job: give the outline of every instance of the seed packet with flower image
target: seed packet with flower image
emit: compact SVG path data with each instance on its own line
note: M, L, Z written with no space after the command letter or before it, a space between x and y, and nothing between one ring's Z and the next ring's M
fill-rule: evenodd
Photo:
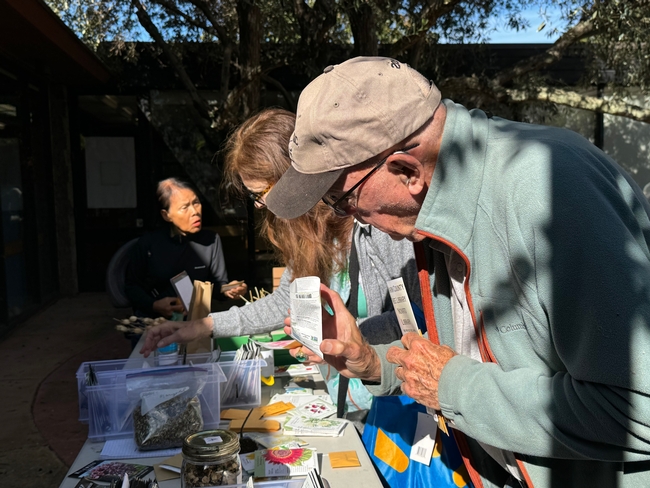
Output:
M347 420L334 418L330 419L320 419L301 417L298 416L289 418L284 424L283 429L285 435L312 436L323 436L336 437L341 435L348 424Z
M144 476L152 471L154 467L144 465L127 463L116 461L97 460L92 462L68 476L78 478L85 478L96 481L104 481L109 482L113 480L119 480L123 478L124 474L128 474L131 478Z
M297 449L273 449L256 451L254 476L257 478L263 477L305 476L312 469L318 469L318 461L315 449L299 448Z
M317 400L312 402L307 403L300 406L295 409L295 414L305 417L312 418L322 419L330 416L336 412L336 407L331 403L320 400Z

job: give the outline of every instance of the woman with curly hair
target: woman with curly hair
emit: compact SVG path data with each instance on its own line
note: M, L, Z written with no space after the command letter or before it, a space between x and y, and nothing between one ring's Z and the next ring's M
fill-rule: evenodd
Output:
M353 217L338 217L322 201L306 214L296 219L288 220L278 218L270 212L264 212L260 232L272 245L279 261L286 265L279 287L272 293L243 307L233 307L226 311L210 314L207 318L190 322L166 322L149 330L142 352L146 356L156 348L174 342L185 343L201 337L229 337L270 332L282 328L290 304L289 285L294 278L305 276L318 276L322 282L339 293L344 301L348 300L350 292L350 281L347 268L351 245L354 238L359 265L357 306L360 328L371 343L388 343L402 336L393 310L386 281L402 276L413 303L420 305L420 292L412 245L409 241L395 241L377 229L354 222ZM283 109L267 109L248 119L229 136L224 148L225 160L224 173L226 186L238 196L252 198L257 209L265 209L265 196L290 165L288 143L293 131L295 115Z

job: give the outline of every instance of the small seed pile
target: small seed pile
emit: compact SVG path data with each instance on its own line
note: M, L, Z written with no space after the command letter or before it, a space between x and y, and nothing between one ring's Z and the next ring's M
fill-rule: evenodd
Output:
M155 319L147 317L130 316L128 319L120 319L114 318L114 320L119 323L116 327L116 330L123 332L129 332L137 334L141 334L148 328L166 321L167 319L163 317L159 317Z
M179 395L158 405L143 415L139 404L133 411L133 415L135 438L136 443L141 450L150 450L183 446L183 440L189 435L200 431L204 428L200 403L198 397L189 398Z
M230 485L237 484L239 475L241 470L236 454L234 454L235 459L231 458L222 462L208 465L200 464L195 464L186 460L183 469L183 474L184 488L198 488L202 487Z

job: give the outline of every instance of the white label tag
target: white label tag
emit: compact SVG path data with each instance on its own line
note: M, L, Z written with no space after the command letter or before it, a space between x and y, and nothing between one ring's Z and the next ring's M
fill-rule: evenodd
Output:
M408 295L406 291L403 279L400 277L387 282L389 292L398 321L403 334L411 332L418 332L417 324Z
M204 440L205 443L208 444L220 443L223 442L221 437L219 436L212 436L210 437L205 437Z
M418 412L418 421L411 451L409 458L429 467L434 449L437 430L437 424L432 416L424 413Z
M298 341L317 355L323 358L323 354L320 350L320 344L322 341L322 306L320 292L320 279L317 277L301 277L294 280L290 285L290 313L292 333L292 337Z
M183 387L185 388L169 389L148 391L141 393L141 411L142 415L146 415L149 411L164 402L188 390L190 387Z

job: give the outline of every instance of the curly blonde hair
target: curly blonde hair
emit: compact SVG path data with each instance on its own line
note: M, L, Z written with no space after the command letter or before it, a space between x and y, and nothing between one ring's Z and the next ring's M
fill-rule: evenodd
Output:
M333 275L346 269L354 219L337 217L324 203L320 202L302 217L289 220L279 218L267 210L260 225L260 232L272 244L278 259L291 269L292 278L306 276L318 276L323 283L329 284ZM236 195L243 196L248 192L241 179L261 180L274 185L290 165L288 145L295 123L295 114L282 109L267 109L250 118L231 133L225 145L224 181Z

